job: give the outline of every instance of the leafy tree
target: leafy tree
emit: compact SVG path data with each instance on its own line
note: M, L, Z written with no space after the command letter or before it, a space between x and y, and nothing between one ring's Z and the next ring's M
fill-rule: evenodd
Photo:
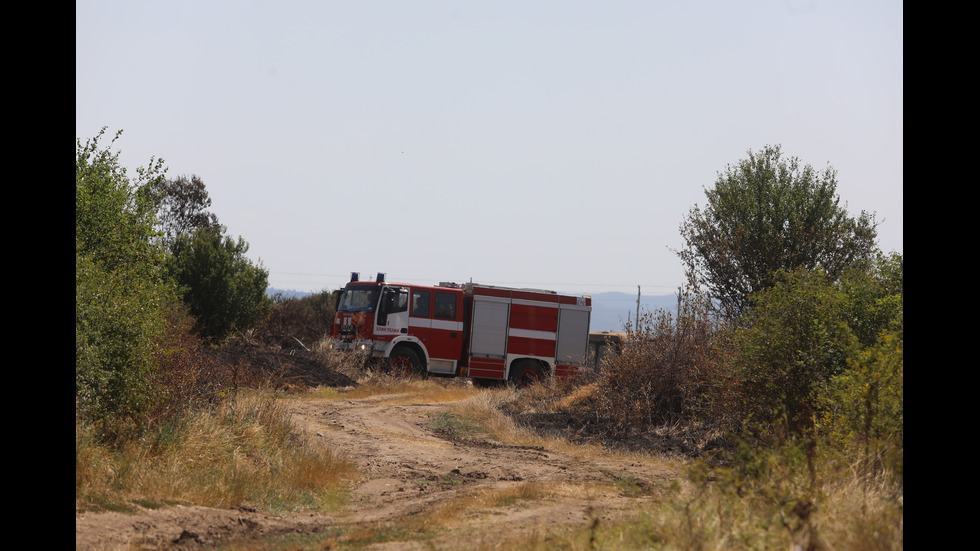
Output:
M167 271L176 283L191 314L197 318L197 329L203 337L213 340L220 340L235 331L250 328L267 313L272 301L267 297L268 273L262 266L253 264L245 255L249 246L240 236L237 241L213 228L206 228L178 235L171 247L171 257L167 265Z
M221 339L234 330L250 326L269 308L269 301L264 297L268 273L252 264L243 256L249 247L241 238L236 242L230 238L222 236L223 229L216 215L208 211L211 201L202 179L196 175L168 179L158 179L148 192L156 209L161 244L171 253L168 263L168 272L175 280L191 315L197 318L196 328L200 334L210 339Z
M147 376L154 366L154 348L164 329L162 314L170 303L168 289L159 278L159 266L164 254L152 243L154 219L152 204L146 200L145 189L163 175L162 162L154 161L138 172L139 178L133 183L117 160L120 153L109 150L115 141L103 149L99 144L104 128L96 137L83 143L76 140L76 414L111 431L115 421L135 420L151 405L152 391Z
M872 262L860 264L845 272L839 283L840 290L847 296L847 310L846 315L849 324L863 347L876 346L881 332L890 329L901 323L903 307L903 258L901 254L893 253L889 255L880 255Z
M767 146L757 153L748 150L748 157L720 173L713 189L706 190L707 204L703 210L695 204L680 227L685 246L679 253L692 287L705 290L717 302L726 318L737 319L751 304L751 296L772 287L778 270L809 269L820 268L830 280L836 280L851 264L871 258L875 251L876 225L873 214L861 213L857 218L849 217L836 194L836 171L830 167L820 172L794 158L784 158L779 145Z
M189 176L183 176L173 179L158 179L150 190L154 204L163 244L168 247L175 241L178 235L191 232L197 229L220 229L217 215L208 211L211 201L202 179L196 175Z

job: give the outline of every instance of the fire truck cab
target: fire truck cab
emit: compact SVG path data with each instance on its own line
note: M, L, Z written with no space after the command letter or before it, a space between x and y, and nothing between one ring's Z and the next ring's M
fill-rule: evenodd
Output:
M528 384L550 374L564 377L573 375L584 368L588 345L591 298L563 295L550 291L467 284L442 283L432 286L386 282L383 273L374 281L360 281L357 273L352 273L351 280L340 294L333 326L331 345L333 349L355 351L368 360L378 360L393 372L472 377L477 382L510 380L518 384Z

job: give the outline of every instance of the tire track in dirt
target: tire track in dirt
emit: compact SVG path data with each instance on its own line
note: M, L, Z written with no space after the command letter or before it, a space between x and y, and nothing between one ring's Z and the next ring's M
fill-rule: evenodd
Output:
M357 400L305 401L294 410L296 425L358 464L363 478L354 487L352 499L345 513L335 518L337 524L351 524L395 522L426 514L471 495L512 489L520 485L536 484L543 494L508 505L480 506L457 517L442 528L491 541L505 534L512 537L523 531L545 531L560 526L585 527L595 518L635 507L639 502L650 498L652 485L675 478L675 473L659 462L595 452L573 454L542 446L526 446L497 442L481 435L438 428L440 419L444 419L451 405L406 403L400 395ZM384 550L425 548L408 542L399 548L387 543Z

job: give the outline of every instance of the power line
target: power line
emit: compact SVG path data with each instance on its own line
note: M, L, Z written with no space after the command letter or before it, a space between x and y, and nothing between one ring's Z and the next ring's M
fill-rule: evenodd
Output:
M633 283L579 283L573 282L569 283L545 282L478 280L474 278L474 282L490 285L521 287L540 287L544 288L555 287L573 287L581 289L610 288L633 288L639 284ZM295 276L325 278L342 278L346 281L350 276L350 272L339 274L331 274L269 271L280 276ZM437 281L445 281L445 278L433 278L405 277L397 276L394 280L410 283L430 285ZM646 288L653 288L676 289L678 284L668 284L639 283Z

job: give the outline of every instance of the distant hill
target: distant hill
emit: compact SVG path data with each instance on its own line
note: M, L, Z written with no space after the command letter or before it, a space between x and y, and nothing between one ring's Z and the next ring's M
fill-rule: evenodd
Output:
M269 287L271 288L267 288L266 295L270 297L274 297L278 294L285 298L300 298L314 294L311 292L279 289Z
M622 331L626 322L635 319L637 306L637 295L628 293L608 292L591 295L593 304L590 326L590 331ZM676 313L676 295L640 295L640 312L654 312L658 310L667 310ZM287 298L300 298L314 294L310 292L269 288L266 295L272 296L279 294Z

